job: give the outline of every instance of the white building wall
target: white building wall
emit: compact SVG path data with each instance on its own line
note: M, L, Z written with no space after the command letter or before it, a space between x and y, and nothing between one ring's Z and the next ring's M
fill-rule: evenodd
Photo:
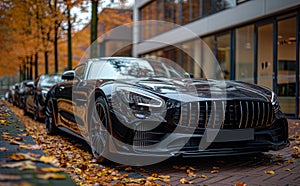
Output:
M252 0L237 6L214 14L185 25L184 27L190 30L200 37L207 34L214 33L220 30L233 27L247 22L252 21L258 20L264 17L269 16L294 7L296 6L300 6L300 0ZM138 30L134 31L133 42L134 42L133 51L133 56L137 56L144 53L155 50L159 48L164 47L170 44L174 44L183 42L192 39L195 35L181 35L181 28L177 28L166 32L162 34L150 39L156 41L161 41L161 43L155 43L143 42L139 41ZM139 15L139 9L146 4L152 0L136 0L134 7L134 21L138 21Z

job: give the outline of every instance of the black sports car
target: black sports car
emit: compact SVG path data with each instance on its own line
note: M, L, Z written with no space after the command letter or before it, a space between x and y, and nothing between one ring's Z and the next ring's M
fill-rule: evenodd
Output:
M33 84L26 93L26 95L24 99L25 103L23 107L24 112L24 116L25 115L29 113L32 113L35 120L38 120L45 117L44 116L45 106L46 96L50 88L57 83L62 81L61 76L63 75L59 74L42 74L35 79Z
M56 132L58 128L69 133L87 140L91 147L94 156L100 159L104 158L128 164L133 163L126 161L132 157L136 157L133 161L137 164L150 164L153 158L161 157L180 156L187 157L216 156L255 153L281 149L289 145L288 136L288 125L287 120L281 111L275 94L270 90L258 85L234 81L226 81L207 79L193 79L174 65L145 59L137 58L110 57L106 58L91 59L72 70L64 73L62 78L68 80L52 87L47 96L46 117L45 122L48 135Z
M24 105L25 105L25 101L27 92L31 90L32 89L34 85L34 81L30 80L25 80L20 83L18 91L15 93L19 95L18 98L19 96L18 104L19 108L23 109Z

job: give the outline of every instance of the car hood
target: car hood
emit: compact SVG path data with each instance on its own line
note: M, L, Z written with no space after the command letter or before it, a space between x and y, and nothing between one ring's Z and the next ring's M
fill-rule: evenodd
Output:
M265 101L269 102L271 95L271 91L264 87L252 84L242 82L234 81L207 80L205 79L196 80L188 79L175 79L158 78L154 79L145 79L132 82L132 85L141 88L146 89L156 94L166 97L186 102L198 100L198 101L205 100L248 100Z

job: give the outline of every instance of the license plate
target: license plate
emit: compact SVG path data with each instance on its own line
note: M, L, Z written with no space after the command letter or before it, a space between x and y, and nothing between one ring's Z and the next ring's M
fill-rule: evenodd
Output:
M226 142L237 141L241 141L254 140L254 129L237 129L233 130L221 129L207 129L204 136L205 137L207 142Z

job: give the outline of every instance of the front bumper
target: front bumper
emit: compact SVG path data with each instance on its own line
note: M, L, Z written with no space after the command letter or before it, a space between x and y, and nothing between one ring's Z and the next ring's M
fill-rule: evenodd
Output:
M206 136L205 129L198 129L192 133L170 133L168 134L160 132L146 131L141 132L137 130L134 135L133 144L130 148L126 147L118 142L114 142L110 151L117 154L147 157L170 157L174 156L191 157L227 156L232 155L250 154L255 153L266 152L270 150L279 150L289 146L288 133L288 124L286 118L280 118L275 121L272 126L266 129L251 129L253 133L252 139L247 136L233 137L225 138L225 140L208 141ZM232 129L227 131L233 131L233 134L237 134L236 131L246 131L250 129ZM226 130L220 129L221 132ZM242 132L239 134L247 134Z

